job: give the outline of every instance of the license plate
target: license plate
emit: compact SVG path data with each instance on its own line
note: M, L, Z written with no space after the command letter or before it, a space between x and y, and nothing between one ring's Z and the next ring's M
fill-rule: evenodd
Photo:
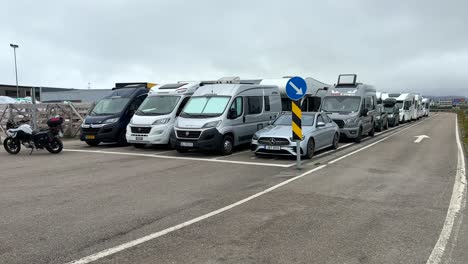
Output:
M143 137L136 137L136 141L143 141Z
M179 144L183 147L193 147L194 146L193 142L182 142Z
M96 139L96 136L94 135L87 135L86 134L85 139L92 139L90 140Z
M270 150L281 150L281 147L279 146L267 146L269 145L265 146L265 149Z

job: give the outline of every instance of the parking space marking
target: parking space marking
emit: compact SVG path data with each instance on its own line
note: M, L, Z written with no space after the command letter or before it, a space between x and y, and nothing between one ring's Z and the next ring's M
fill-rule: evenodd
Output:
M69 149L65 149L62 151L73 152L91 153L102 154L123 155L132 156L136 156L166 159L184 160L199 161L211 162L226 163L236 164L251 165L259 166L276 167L288 168L295 165L295 163L289 164L277 164L271 163L249 162L240 161L224 160L218 160L206 158L181 157L170 156L166 156L154 154L133 153L127 152L106 151L96 150L89 150Z
M165 235L191 225L229 210L252 200L275 190L281 187L306 176L310 174L318 171L332 164L330 161L329 163L316 167L294 177L279 183L263 191L254 194L246 198L221 208L198 217L168 228L142 237L116 246L76 260L66 263L67 264L87 264L103 258L125 250ZM353 152L353 154L370 147L375 145L406 130L434 117L435 115L407 127L388 136L382 139L361 148ZM333 163L344 158L348 157L352 154L343 155L343 158L337 159ZM210 160L213 161L223 161L221 160ZM288 166L294 166L294 164Z
M211 159L214 160L225 158L228 158L234 156L240 155L247 152L249 152L252 150L243 150L245 151L240 151L232 154L228 156L221 156L213 158Z
M456 137L458 154L457 169L455 181L449 206L442 230L438 239L426 263L429 264L436 264L441 263L444 254L448 243L450 239L455 222L458 221L456 225L461 224L461 220L460 213L466 205L467 182L466 173L465 156L460 137L458 123L458 115L456 121ZM453 241L451 245L454 245L456 241ZM445 262L450 263L450 259ZM454 239L456 240L456 235Z

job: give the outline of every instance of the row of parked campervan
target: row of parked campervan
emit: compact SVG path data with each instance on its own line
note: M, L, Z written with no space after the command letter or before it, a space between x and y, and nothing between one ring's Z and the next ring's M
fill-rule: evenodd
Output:
M255 143L254 151L261 149L255 135L264 130L271 130L279 116L291 110L291 101L287 98L285 88L290 77L275 79L251 80L242 80L237 77L220 79L215 81L184 81L158 84L142 83L117 84L112 93L98 102L93 108L82 124L80 139L92 147L104 142L117 142L122 145L130 143L136 147L142 147L146 145L170 145L180 152L184 152L194 149L220 153L224 155L232 153L234 147L242 144ZM332 86L318 81L312 78L305 78L308 87L306 96L301 101L302 111L312 113L314 126L320 125L321 129L336 127L337 133L329 132L331 139L321 139L331 144L323 144L314 141L313 148L321 146L334 146L336 136L351 138L359 142L364 134L373 136L378 120L378 99L375 87L357 82L357 75L339 75L337 84ZM289 135L276 137L270 135L268 144L281 144L285 149L286 143L293 144ZM387 103L392 94L382 94L382 100ZM272 153L281 153L281 147L271 147ZM399 107L401 99L397 98L393 106ZM306 155L308 146L305 142L302 151ZM406 100L401 107L406 111ZM404 117L402 122L412 119ZM294 154L292 150L284 154Z

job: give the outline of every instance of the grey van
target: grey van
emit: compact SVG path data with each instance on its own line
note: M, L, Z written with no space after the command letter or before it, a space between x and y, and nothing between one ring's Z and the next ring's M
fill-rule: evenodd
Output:
M250 143L255 132L267 126L276 119L281 111L281 100L278 87L255 84L242 83L237 77L232 79L222 79L214 84L203 85L196 90L176 121L171 139L171 145L179 152L186 152L193 149L212 151L225 155L231 154L235 146Z
M357 74L344 74L339 75L337 84L332 88L327 91L327 95L323 99L321 106L321 111L326 112L329 116L340 128L340 135L347 138L354 139L355 142L361 142L363 134L367 134L373 137L375 133L376 111L376 89L372 86L356 82Z

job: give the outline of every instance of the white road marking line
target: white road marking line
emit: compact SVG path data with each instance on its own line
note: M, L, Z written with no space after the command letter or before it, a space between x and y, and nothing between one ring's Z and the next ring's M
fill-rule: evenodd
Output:
M329 165L322 165L317 167L271 187L263 191L250 196L244 199L219 209L193 219L155 233L150 234L132 241L104 250L77 260L66 263L67 264L87 264L97 260L133 247L146 242L183 228L224 212L270 192L312 173L321 170ZM402 130L378 141L380 142L401 132ZM420 122L404 129L405 130L420 123ZM365 146L360 149L366 149L369 146ZM375 142L371 144L374 145L379 142ZM155 155L146 155L150 157ZM425 119L428 120L432 117ZM289 165L294 166L295 164Z
M332 152L336 152L335 151L349 146L354 144L356 143L350 143L340 146L335 150L336 149L329 150L327 151L314 156L314 158L322 156Z
M241 161L221 160L216 160L204 158L182 157L170 156L166 156L154 154L133 153L125 152L102 151L98 150L94 151L90 150L68 149L64 149L63 151L72 152L94 153L101 154L126 155L131 156L153 157L151 158L170 159L183 160L202 161L212 162L227 163L235 164L254 165L259 166L280 167L287 168L291 167L295 165L295 163L291 164L276 164L270 163L248 162Z
M461 221L460 212L465 208L466 202L467 184L466 175L465 158L458 127L458 115L456 121L456 139L458 151L457 171L450 203L441 233L438 240L431 253L426 263L429 264L436 264L441 263L442 257L443 256L450 238L455 221ZM451 261L447 261L448 264Z
M246 150L238 152L232 154L228 156L221 156L213 158L210 159L215 160L224 158L228 158L234 156L240 155L247 152L250 152L250 150Z
M224 212L270 192L283 186L299 179L307 175L322 169L327 165L322 165L285 181L284 181L265 190L257 193L239 201L219 209L198 217L169 228L160 231L117 246L102 251L80 259L66 263L69 264L86 264L105 257L119 252L133 247L146 242L162 236L180 229L191 225Z
M423 122L432 118L433 117L429 117L429 118L423 120L412 125L406 127L388 136L374 142L370 144L356 150L340 157L333 160L328 163L328 164L332 164L338 161L348 157L357 153L361 151L371 147L381 142L410 128L422 123Z

